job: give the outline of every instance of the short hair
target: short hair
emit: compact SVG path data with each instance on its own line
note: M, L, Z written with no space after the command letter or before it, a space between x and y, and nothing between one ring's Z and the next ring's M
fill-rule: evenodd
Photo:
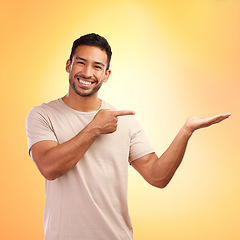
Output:
M70 56L70 61L72 61L73 56L75 52L75 50L78 46L83 45L94 46L98 47L102 50L106 52L107 56L107 66L106 70L110 69L109 68L112 54L111 48L107 40L103 37L99 35L94 33L89 33L91 34L87 34L80 37L73 42L72 48Z

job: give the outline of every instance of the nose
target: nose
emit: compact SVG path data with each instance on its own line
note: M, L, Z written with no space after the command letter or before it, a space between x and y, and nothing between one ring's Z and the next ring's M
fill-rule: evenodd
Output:
M83 75L87 78L91 78L93 74L92 71L91 66L87 65L82 69L82 71Z

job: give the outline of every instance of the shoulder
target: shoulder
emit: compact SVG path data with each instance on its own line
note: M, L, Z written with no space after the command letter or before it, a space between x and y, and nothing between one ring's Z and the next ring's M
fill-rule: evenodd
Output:
M42 105L34 106L29 112L26 119L27 121L28 122L42 118L48 118L48 116L52 114L52 112L56 111L56 109L61 109L60 103L59 99L57 99L47 103L43 103Z
M57 99L52 101L51 101L47 103L43 103L42 105L35 106L30 110L29 114L40 113L45 113L59 109L63 109L62 102L61 104L61 99Z

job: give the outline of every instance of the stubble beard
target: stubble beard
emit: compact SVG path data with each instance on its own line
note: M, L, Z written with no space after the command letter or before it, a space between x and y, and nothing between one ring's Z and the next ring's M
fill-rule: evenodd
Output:
M78 91L76 87L76 85L74 81L71 81L71 79L69 76L69 83L72 88L75 92L77 94L82 97L89 97L93 95L101 88L103 81L101 81L101 84L96 85L92 90L92 91L87 93L87 92L85 93L83 88L83 92Z

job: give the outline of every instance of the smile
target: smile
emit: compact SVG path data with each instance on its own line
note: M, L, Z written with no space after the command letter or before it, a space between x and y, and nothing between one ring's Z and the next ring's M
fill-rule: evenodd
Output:
M86 85L90 85L94 82L90 82L79 79L79 82Z
M81 78L77 78L78 82L82 85L89 86L94 83L94 81L90 81L84 80Z

